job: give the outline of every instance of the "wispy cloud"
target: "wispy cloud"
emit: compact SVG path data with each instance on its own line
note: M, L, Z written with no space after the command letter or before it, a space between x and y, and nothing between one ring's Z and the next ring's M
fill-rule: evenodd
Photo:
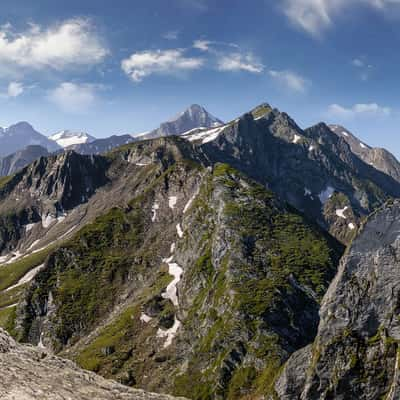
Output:
M400 0L283 0L283 11L292 23L310 34L314 36L320 36L323 31L333 25L333 20L350 7L359 6L368 6L380 11L387 11L391 7L400 6Z
M191 57L186 55L185 49L170 49L168 50L149 50L132 54L129 58L123 60L121 64L122 69L134 82L140 82L146 77L153 74L172 75L176 75L180 73L198 69L203 66L204 60L199 57Z
M209 40L205 40L199 39L200 40L195 40L193 43L193 48L203 51L208 51L211 49L210 46L211 45L216 42L214 42Z
M64 82L48 92L48 99L63 111L67 113L76 114L84 114L94 105L97 99L97 92L105 87L100 85L83 83Z
M178 4L182 5L181 6L194 11L202 13L207 11L208 7L207 0L178 0Z
M292 71L286 70L280 71L272 70L267 71L271 77L279 83L287 88L292 91L299 92L305 92L310 82L306 79L297 73Z
M46 28L39 25L35 25L31 24L27 30L20 32L15 31L9 23L0 27L0 64L5 68L1 68L1 71L13 69L23 69L38 70L46 68L50 69L61 70L72 67L92 65L100 63L108 53L108 51L99 38L89 20L78 18L65 21L59 24Z
M177 40L180 32L177 30L172 30L174 31L169 31L164 33L162 36L164 39L169 40Z
M216 69L220 71L245 71L251 73L260 73L264 71L264 66L255 55L250 52L243 51L237 44L203 39L194 40L192 47L203 52L208 52L213 58L209 61L216 65Z
M370 77L373 70L373 66L366 61L365 57L361 57L359 58L354 58L351 63L357 70L358 73L361 80L365 81L369 80Z
M391 108L381 106L376 103L360 103L354 105L350 107L345 107L338 104L333 104L329 106L328 111L328 115L335 118L346 119L353 118L359 116L381 116L385 117L390 115L392 111Z
M244 71L259 74L263 72L265 67L262 63L258 61L254 55L250 53L246 53L234 52L235 53L230 53L220 57L217 61L217 69L220 71Z
M19 96L23 93L25 89L24 85L20 82L11 82L8 84L7 93L7 97L14 98Z

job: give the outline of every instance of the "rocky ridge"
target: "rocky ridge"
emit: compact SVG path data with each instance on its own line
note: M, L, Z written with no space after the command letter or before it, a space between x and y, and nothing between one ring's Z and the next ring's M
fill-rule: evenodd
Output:
M66 399L87 400L93 399L102 400L174 400L171 396L155 394L129 388L121 385L116 382L108 381L93 373L81 370L77 365L70 361L64 360L47 353L44 349L17 344L5 331L0 328L0 365L2 377L0 383L0 395L2 399L7 400L17 399L22 400L35 400L39 398L45 400L59 400Z
M361 141L348 130L339 125L330 125L329 128L337 135L344 138L349 145L353 153L369 164L392 177L397 181L400 181L400 164L393 154L384 148L370 147Z

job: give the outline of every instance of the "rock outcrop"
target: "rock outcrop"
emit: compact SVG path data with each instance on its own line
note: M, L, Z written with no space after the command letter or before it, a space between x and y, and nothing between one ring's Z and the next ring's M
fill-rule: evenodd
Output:
M373 400L378 399L394 400L400 397L399 357L400 329L399 313L400 309L400 202L396 201L386 205L370 217L343 258L338 272L322 302L320 314L321 320L316 339L313 344L297 352L290 358L275 385L276 394L279 399L299 399L303 400L322 399L352 399Z

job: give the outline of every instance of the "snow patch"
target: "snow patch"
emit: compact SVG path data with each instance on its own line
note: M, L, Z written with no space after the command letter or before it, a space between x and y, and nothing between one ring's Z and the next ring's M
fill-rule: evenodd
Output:
M170 299L173 304L177 307L178 306L177 285L181 279L182 273L183 275L183 269L176 263L170 261L172 261L172 257L162 260L167 263L169 267L169 274L173 276L174 278L168 285L166 289L165 293L161 294L164 299Z
M44 334L42 333L44 332L41 332L39 342L37 346L38 348L45 349L45 347L42 340Z
M313 193L307 188L305 188L304 191L304 195L307 196L311 195Z
M172 243L170 247L170 252L171 254L174 253L176 245L174 244L176 243Z
M315 150L315 147L312 145L310 145L308 150L311 151Z
M57 223L59 223L65 220L67 216L67 214L65 213L63 213L58 216L57 217Z
M343 131L341 132L343 136L344 135L346 137L350 136L349 135L347 132Z
M327 188L321 192L318 196L322 204L324 204L331 198L335 191L335 190L333 187L329 186L327 186Z
M151 221L154 222L156 221L157 213L157 209L158 211L159 207L158 203L154 203L154 205L152 207L152 214Z
M300 136L296 134L295 134L293 139L293 143L296 143L294 144L298 143L301 138L301 136Z
M341 218L345 219L347 218L344 214L344 213L348 208L348 206L347 206L342 209L337 209L336 211L336 215Z
M28 232L32 230L36 224L34 223L30 224L25 225L25 231Z
M149 323L152 319L153 318L144 313L141 313L140 320L141 321L145 323Z
M191 206L196 197L198 193L197 191L189 200L185 206L183 210L183 213L186 213Z
M170 346L178 330L181 325L181 322L175 317L174 323L172 327L171 328L167 330L163 330L159 328L157 332L157 337L162 338L167 338L164 343L163 348L166 348Z
M169 199L169 208L174 209L175 206L177 202L177 196L170 196Z
M183 237L183 231L180 224L178 223L176 226L177 233L180 239L181 238Z
M24 254L19 251L16 251L16 252L12 254L11 258L7 261L6 260L6 264L10 264L15 262L17 260L24 256Z
M40 241L41 240L36 240L29 246L30 247L26 250L29 251L37 245Z
M214 140L218 137L221 132L221 131L225 129L225 126L219 126L219 127L208 130L195 133L190 133L190 130L189 132L182 135L184 138L192 142L198 140L202 140L202 144L204 144L210 142Z
M364 144L360 142L361 143L359 143L361 148L366 149L367 148L365 144L364 146Z
M349 223L348 226L351 230L354 230L355 229L355 225L353 223Z
M42 264L34 268L24 275L17 283L12 286L8 287L5 291L8 291L13 289L24 284L29 282L36 276L38 272L44 268L45 264Z
M44 228L48 228L53 222L57 221L57 219L51 215L49 214L45 215L47 216L42 216L42 227Z

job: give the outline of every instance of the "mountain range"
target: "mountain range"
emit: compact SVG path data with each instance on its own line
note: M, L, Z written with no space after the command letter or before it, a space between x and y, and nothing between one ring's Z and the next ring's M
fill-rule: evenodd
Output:
M398 364L398 305L400 281L398 272L398 231L400 184L397 160L389 152L368 147L343 127L320 124L302 130L289 115L264 103L226 124L195 105L151 133L136 138L125 136L86 141L61 150L60 146L29 161L25 155L11 157L3 169L12 173L0 180L0 325L15 338L75 362L81 367L130 387L195 399L397 399L399 391Z

